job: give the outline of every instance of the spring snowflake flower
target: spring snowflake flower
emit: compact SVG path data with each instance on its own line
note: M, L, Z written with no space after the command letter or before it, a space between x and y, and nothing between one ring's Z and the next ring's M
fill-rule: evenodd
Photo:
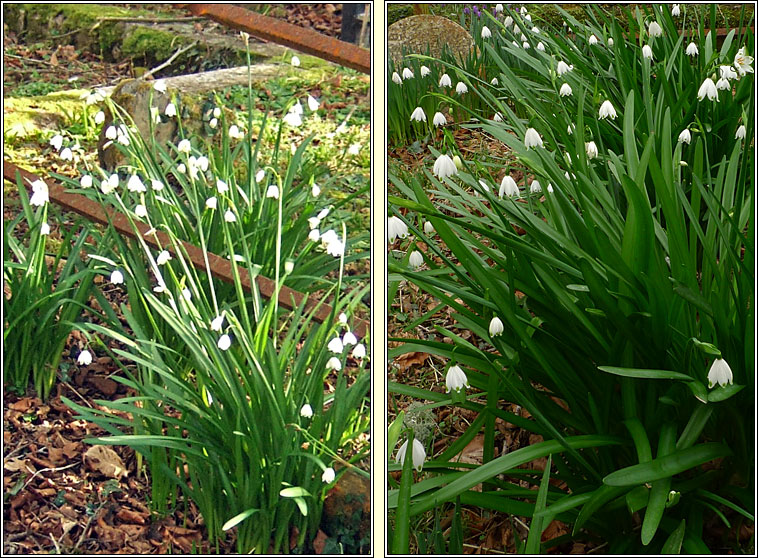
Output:
M344 255L345 245L341 240L337 239L333 241L326 244L325 249L328 254L334 257L340 257Z
M335 479L335 472L333 468L329 467L324 470L324 471L322 475L322 481L326 484L331 484Z
M292 56L291 61L291 65L294 67L299 67L301 62L300 61L299 57L295 55L296 56Z
M597 44L598 42L598 41L597 37L593 34L589 37L589 45L593 46Z
M104 100L107 97L101 89L96 89L90 92L85 92L83 96L81 97L85 99L86 105L91 105L96 104Z
M214 129L217 127L218 123L218 119L214 117L214 118L211 119L209 123L210 128Z
M745 53L745 48L743 45L738 51L734 59L734 66L742 77L748 73L755 73L751 65L753 62L753 57L749 56Z
M224 214L224 220L229 223L236 222L236 216L232 210L227 210Z
M409 234L407 225L397 216L390 216L387 221L388 239L388 243L394 243L398 237L402 239L406 238Z
M60 151L62 147L62 144L64 139L62 135L59 134L55 134L51 139L49 143L56 151Z
M439 87L451 87L452 85L451 79L449 75L446 73L441 76L441 77L439 81Z
M690 42L686 48L685 53L689 56L693 57L698 55L699 51L697 46L694 42Z
M730 90L731 86L728 79L724 78L720 78L716 83L716 89L719 90Z
M617 113L609 100L604 101L599 110L599 118L604 119L609 117L614 120L617 116Z
M117 132L116 127L112 125L105 129L105 135L106 139L113 140L117 139Z
M123 273L119 270L115 270L111 273L110 278L110 282L115 285L122 284L124 283L124 278Z
M311 418L313 415L313 411L311 406L307 403L301 407L300 414L300 416L306 418Z
M528 49L530 48L530 44L528 42L524 41L522 45L522 46L524 49Z
M358 343L354 348L352 352L352 357L360 360L366 357L366 350L365 346L361 343Z
M660 25L655 21L651 21L648 27L648 33L650 37L659 37L663 35L663 31Z
M60 156L61 160L68 161L72 161L73 159L73 153L71 149L67 147L60 152Z
M711 78L706 78L699 88L697 96L699 101L703 101L706 96L711 100L715 100L718 101L718 91L715 84Z
M223 314L214 318L211 322L210 329L213 331L221 332L223 326L224 318Z
M106 180L102 180L100 186L103 194L107 195L115 190L119 185L119 179L118 174L114 173Z
M499 196L501 199L504 195L510 197L519 196L519 190L518 186L515 181L510 175L506 174L503 178L500 185L499 192Z
M359 342L357 338L352 332L348 331L343 335L342 342L344 347L347 347L349 345L355 345Z
M458 170L452 158L445 154L441 154L436 160L433 166L433 172L441 181L446 177L456 175Z
M333 356L328 360L326 364L326 368L327 370L331 370L340 371L342 367L340 359L335 356Z
M496 112L493 116L492 120L499 123L504 121L501 113L500 112Z
M530 185L530 193L535 194L540 193L542 192L542 188L540 183L537 179L533 179Z
M456 93L460 95L462 95L468 92L468 89L465 83L461 82L458 82L456 86Z
M420 268L424 262L423 255L417 250L415 250L410 254L408 262L411 268L416 269Z
M671 15L674 17L677 17L681 15L680 7L679 4L673 4L671 11Z
M176 107L173 103L169 102L166 106L164 110L164 114L168 117L175 117L177 114Z
M614 41L612 37L609 37L607 41L607 43L608 47L612 47L614 45Z
M599 152L597 147L594 141L591 141L586 144L586 152L588 159L592 159L597 157Z
M537 50L543 51L543 52L545 51L545 47L543 43L543 42L540 41L536 46Z
M690 144L691 142L691 134L689 129L685 128L680 134L678 138L678 142L681 143L685 143Z
M308 238L311 242L318 242L320 235L318 229L315 228L309 231Z
M311 188L311 194L314 198L319 196L321 192L320 186L316 183L314 183Z
M177 150L181 153L190 153L191 149L191 145L190 141L186 139L182 139L178 144L177 146Z
M489 332L491 337L498 336L502 334L504 327L502 321L497 317L493 317L489 325Z
M161 93L166 93L167 87L165 80L161 79L154 81L153 87L155 90Z
M270 185L267 190L266 195L267 198L279 199L279 189L277 185Z
M350 155L356 156L360 154L360 152L362 145L359 143L354 143L349 146L347 153Z
M512 26L514 22L513 18L510 16L506 16L504 23L505 28L508 28Z
M219 338L218 343L218 348L223 351L225 351L229 349L231 345L231 339L229 335L228 334L224 334Z
M502 3L498 3L495 7L495 12L497 13L501 13L503 10L503 5Z
M491 80L491 85L496 86L500 85L499 84L498 78L496 77Z
M83 188L91 188L93 185L93 179L91 175L83 175L80 180L80 186Z
M560 96L568 96L572 95L572 89L568 83L564 83L561 87L559 92Z
M525 138L524 142L527 149L531 147L544 147L542 139L537 131L533 128L528 128L525 134Z
M283 121L287 124L294 127L298 127L302 125L302 119L300 114L291 110L283 117Z
M740 125L737 130L735 134L735 139L744 139L746 136L746 129L745 125Z
M431 72L431 71L427 66L423 65L420 67L420 71L421 77L425 77L429 75Z
M723 65L719 67L720 73L720 78L730 80L733 79L739 79L736 71L730 66L726 65Z
M426 457L426 453L422 444L418 439L414 438L412 448L412 464L415 469L420 472L421 471ZM396 463L404 464L407 452L408 440L406 440L398 450L396 458Z
M345 312L341 312L338 317L338 319L339 323L343 325L347 325L348 321L348 317L346 313Z
M392 81L397 84L400 85L402 84L402 78L401 78L399 73L395 71L392 75Z
M220 179L217 179L216 183L216 187L217 191L221 194L226 192L230 189L229 188L226 182Z
M145 206L141 204L138 204L135 208L135 213L138 217L142 218L146 218L148 214Z
M133 192L142 193L146 192L146 189L140 178L136 174L132 174L128 182L127 187L128 191Z
M424 233L428 235L431 235L435 233L435 229L433 224L429 221L426 221L423 226Z
M86 349L79 353L77 360L77 364L86 366L91 364L93 360L92 354Z
M653 53L651 47L648 45L644 45L642 48L642 54L643 58L648 59L652 61L653 57Z
M31 183L32 195L29 201L31 205L38 206L42 206L49 202L49 193L47 184L43 180L38 179Z
M414 75L411 69L410 69L406 67L402 69L402 76L403 80L411 79L415 76Z
M459 391L464 388L469 388L467 377L463 370L458 365L453 365L448 370L446 376L446 392L455 391Z
M49 225L47 222L43 222L40 226L40 235L45 236L50 234L50 230L51 230Z
M308 107L311 112L314 112L319 109L320 103L316 98L309 94L307 98L307 103Z
M217 209L217 197L213 196L206 199L205 206L207 208L213 210Z
M733 384L733 373L728 363L724 359L718 358L713 363L708 373L709 388L713 388L717 382L722 387L728 384Z
M416 107L418 108L414 109L410 117L410 121L426 122L426 116L424 110L420 107Z
M327 346L328 349L333 353L337 354L341 354L344 350L344 346L342 340L338 337L334 337L336 338L331 339Z
M439 112L436 112L433 117L433 118L432 122L434 126L445 126L447 123L446 119L443 113Z
M163 265L169 261L172 260L172 257L168 251L164 250L159 253L159 254L156 259L157 266L158 265Z
M573 65L570 66L563 61L559 61L556 68L556 72L558 76L561 76L569 72L573 69Z
M490 29L486 26L483 26L481 31L481 35L482 39L487 39L491 37L491 33Z

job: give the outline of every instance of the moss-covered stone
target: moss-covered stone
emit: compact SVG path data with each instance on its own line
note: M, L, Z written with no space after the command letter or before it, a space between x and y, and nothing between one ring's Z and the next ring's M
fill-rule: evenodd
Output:
M68 119L66 115L74 115L84 107L82 96L87 91L73 90L61 92L51 93L45 96L25 97L12 98L6 97L3 104L4 114L4 136L6 140L10 141L37 136L42 133L56 131L65 126Z

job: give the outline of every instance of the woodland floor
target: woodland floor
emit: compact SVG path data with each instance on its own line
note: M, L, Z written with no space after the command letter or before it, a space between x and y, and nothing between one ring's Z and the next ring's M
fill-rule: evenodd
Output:
M4 461L3 554L64 553L95 554L236 553L233 534L217 547L208 544L201 517L193 503L182 501L160 517L146 506L151 499L149 478L133 450L119 446L93 446L82 441L106 433L90 423L75 419L75 413L62 402L61 396L91 407L105 408L94 400L112 401L130 394L125 386L111 379L119 367L107 357L96 358L90 366L76 366L76 358L84 342L75 330L69 339L52 395L43 403L30 388L27 394L3 393L3 455ZM4 57L3 95L39 95L39 83L60 84L83 89L115 84L133 75L133 60L106 62L97 54L76 51L73 46L58 48L41 41L30 46L11 33L4 33L4 52L13 51L13 55ZM339 4L281 5L267 14L333 36L339 36L341 23ZM69 175L47 147L39 145L39 155L27 163L34 168L47 168ZM4 222L15 218L20 207L15 189L5 187L3 196ZM355 99L345 92L337 111L356 106L368 112L369 99ZM51 207L51 238L57 236L55 221L71 224L75 217ZM237 34L213 22L198 22L198 32ZM330 551L329 537L322 531L310 550L315 552ZM344 512L342 505L333 505L343 489L338 485L324 508ZM115 286L106 296L115 305L121 302L122 295ZM370 274L368 262L353 273ZM359 465L368 471L368 460ZM364 486L366 501L371 497ZM177 10L176 17L187 15Z

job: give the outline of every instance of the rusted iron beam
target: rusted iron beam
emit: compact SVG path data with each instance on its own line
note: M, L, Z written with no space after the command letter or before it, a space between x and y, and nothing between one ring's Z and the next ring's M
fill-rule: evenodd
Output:
M48 187L50 200L66 210L72 211L83 216L92 222L107 226L110 222L120 234L136 239L137 235L127 217L122 213L110 208L104 208L82 195L66 192L63 186L55 181L45 180ZM141 236L148 245L157 249L165 249L177 257L177 251L168 235L159 231L148 233L151 227L139 221L134 222ZM208 261L213 276L232 284L234 280L231 261L212 253L207 253ZM281 286L278 298L280 306L291 310L298 307L304 301L305 295L286 286ZM7 161L3 161L3 177L15 184L18 172L26 185L41 178ZM180 240L183 249L196 268L205 270L204 252L198 247ZM308 300L305 306L307 313L315 309L314 320L320 323L327 321L332 313L332 306L324 304L317 308L318 301ZM263 297L272 298L276 291L275 281L262 276L256 276L257 288ZM246 292L252 292L252 287L248 271L244 267L238 266L241 283ZM363 320L357 320L354 334L363 339L368 329L368 323Z
M236 6L224 4L173 4L174 8L187 10L195 16L205 16L226 26L246 32L255 37L273 42L369 74L371 70L371 56L369 50L322 34L311 29L301 27Z

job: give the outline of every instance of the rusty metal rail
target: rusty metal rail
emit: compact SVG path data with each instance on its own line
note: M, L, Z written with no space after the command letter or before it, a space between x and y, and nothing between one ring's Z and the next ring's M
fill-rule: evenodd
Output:
M322 34L311 29L301 27L236 6L223 4L173 4L174 8L187 10L195 16L205 16L226 26L246 32L255 37L274 42L317 57L369 74L371 70L371 55L369 50Z
M64 209L75 212L93 222L104 225L111 223L120 234L137 239L137 234L125 215L112 209L105 209L91 200L81 195L66 192L63 186L54 181L46 180L50 200ZM168 235L159 231L147 235L150 226L135 220L136 227L146 243L155 249L165 249L176 256L177 251ZM223 281L233 284L234 280L231 261L212 253L207 255L212 274ZM278 300L281 306L290 310L298 307L307 296L286 286L282 286L279 290ZM18 174L25 180L32 182L41 178L11 163L3 161L3 178L16 184ZM325 304L319 305L316 301L308 300L305 306L307 313L315 309L314 320L321 323L331 318L332 306ZM196 268L205 269L203 250L198 247L183 241L178 241ZM275 281L262 276L256 276L256 284L261 295L267 298L273 297L276 291ZM242 286L248 293L253 291L248 271L244 268L237 266ZM359 319L354 326L355 334L360 338L364 338L368 328L368 322Z

